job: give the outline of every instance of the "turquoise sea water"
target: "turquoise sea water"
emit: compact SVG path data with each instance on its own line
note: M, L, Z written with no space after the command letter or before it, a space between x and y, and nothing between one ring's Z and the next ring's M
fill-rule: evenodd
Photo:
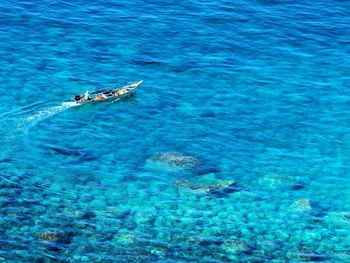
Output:
M0 6L0 140L0 262L300 262L305 261L350 262L350 158L349 65L350 21L348 1L244 1L181 1L49 1L3 1ZM134 96L121 101L76 107L68 101L77 93L90 89L112 86L121 82L142 79L143 83Z

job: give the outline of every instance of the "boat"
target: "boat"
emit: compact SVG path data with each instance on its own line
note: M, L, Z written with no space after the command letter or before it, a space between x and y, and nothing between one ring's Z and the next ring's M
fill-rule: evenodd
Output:
M135 90L138 87L142 84L143 80L139 81L137 81L129 83L126 85L119 87L111 88L107 89L103 89L92 91L86 91L85 93L79 94L74 97L74 101L79 105L96 102L99 101L107 101L116 100L131 95Z

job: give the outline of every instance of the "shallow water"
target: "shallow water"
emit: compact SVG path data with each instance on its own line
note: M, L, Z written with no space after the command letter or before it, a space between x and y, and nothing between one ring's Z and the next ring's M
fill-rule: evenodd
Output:
M350 262L350 231L349 129L349 14L350 4L346 1L322 1L315 3L300 1L166 1L97 1L90 3L83 1L28 1L0 3L0 89L3 93L0 97L0 212L0 261L13 262L289 262L311 261ZM75 107L68 101L78 92L117 84L125 81L142 79L143 83L134 96L114 103L104 103Z

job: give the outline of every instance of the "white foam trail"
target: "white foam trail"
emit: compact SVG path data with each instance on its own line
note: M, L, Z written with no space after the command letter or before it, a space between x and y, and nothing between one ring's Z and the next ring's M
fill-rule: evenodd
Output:
M37 104L26 107L19 110L7 113L0 116L0 134L2 146L6 146L5 147L6 151L11 151L13 145L17 145L20 138L22 146L31 147L28 139L29 139L28 135L31 129L36 126L37 123L51 117L56 114L75 106L79 106L74 102L64 102L59 105L53 106L48 106L41 109L34 110L31 108L42 105L41 104ZM1 150L4 154L5 150ZM22 134L23 136L19 136Z
M49 107L39 111L36 113L32 115L27 117L26 120L29 122L33 122L40 121L47 118L52 116L69 108L79 105L74 102L63 102L61 105Z

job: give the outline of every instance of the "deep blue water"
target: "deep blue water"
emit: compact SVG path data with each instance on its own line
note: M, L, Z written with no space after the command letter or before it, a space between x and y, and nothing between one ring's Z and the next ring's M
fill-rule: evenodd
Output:
M81 1L2 1L0 8L0 92L0 262L296 262L305 261L350 262L350 126L350 28L350 1L279 1L275 0L247 1L181 1ZM120 101L74 107L69 101L77 93L92 89L112 86L125 81L142 79L143 83L134 96Z

